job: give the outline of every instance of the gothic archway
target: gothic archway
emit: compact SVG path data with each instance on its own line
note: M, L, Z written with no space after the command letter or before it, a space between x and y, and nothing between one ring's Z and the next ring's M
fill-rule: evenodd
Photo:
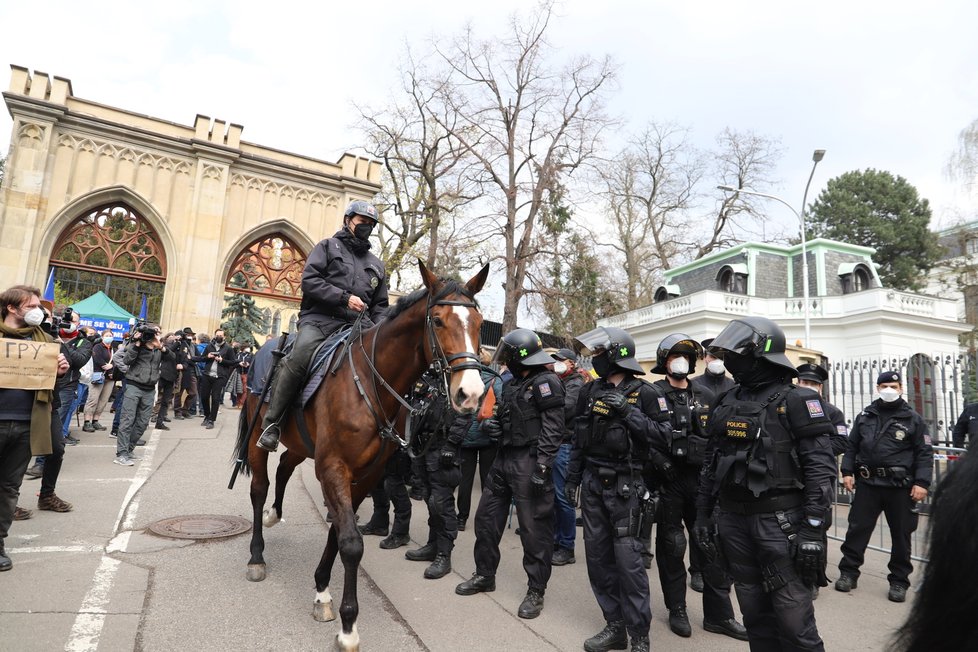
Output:
M63 296L71 303L77 302L101 290L122 307L135 315L139 315L144 295L147 301L147 318L157 322L160 317L166 282L166 253L158 234L145 218L124 202L111 202L87 211L65 227L55 243L50 261L55 279Z
M230 265L225 288L232 295L249 295L257 309L255 314L263 316L266 333L279 335L283 324L293 322L297 315L301 298L301 280L306 261L306 253L287 236L280 232L260 236L241 249ZM231 305L231 301L225 300L225 306Z

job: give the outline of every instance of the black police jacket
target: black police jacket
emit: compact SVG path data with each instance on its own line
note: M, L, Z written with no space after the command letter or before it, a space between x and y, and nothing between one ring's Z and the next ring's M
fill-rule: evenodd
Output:
M716 375L705 371L703 374L689 379L693 385L710 391L714 396L718 397L724 392L736 386L736 382L726 374Z
M309 255L302 277L302 296L298 324L317 323L326 331L334 331L344 324L354 322L359 314L347 307L351 295L357 295L367 306L364 324L368 326L380 321L388 307L388 292L387 279L383 263L367 250L357 255L347 243L353 236L343 228L332 237L319 242Z
M709 411L715 400L715 395L710 391L688 381L686 388L677 388L672 386L666 378L654 382L653 386L665 400L665 404L660 400L654 405L656 422L661 422L668 418L671 429L668 435L669 448L666 452L672 459L680 463L701 466L705 460L708 441L707 428Z
M875 400L855 418L849 439L850 446L842 460L842 476L855 476L860 481L876 486L887 487L917 485L928 489L931 483L933 470L933 451L930 437L922 417L901 398L891 404L887 404L880 399ZM905 477L901 474L893 469L904 469Z
M970 444L978 437L978 403L972 403L964 408L962 413L952 429L952 446L959 448L970 448Z
M837 407L827 401L823 397L822 402L825 407L827 416L835 429L831 437L832 453L837 456L843 454L847 451L849 443L849 431L844 413Z
M584 385L581 392L574 421L574 432L567 481L579 485L586 463L622 470L629 467L640 472L652 454L660 455L668 446L668 438L671 431L667 416L664 421L658 411L660 396L650 384L627 375L619 385L613 385L603 378ZM627 403L632 407L622 416L611 410L601 399L610 392L625 392Z
M562 440L564 427L564 390L559 378L555 373L543 367L533 367L525 377L515 376L504 383L501 400L497 402L496 415L503 429L501 444L505 447L536 447L537 463L551 468Z
M739 386L720 397L709 417L710 449L701 473L697 499L697 510L702 513L711 513L718 496L745 503L791 492L802 492L806 515L825 519L831 504L833 483L837 476L836 460L832 453L830 439L833 429L823 402L816 392L781 381L776 381L756 387Z
M573 424L581 392L586 383L581 374L575 369L565 377L561 377L564 389L564 409L565 425L564 434L561 444L568 444L572 442L573 436Z

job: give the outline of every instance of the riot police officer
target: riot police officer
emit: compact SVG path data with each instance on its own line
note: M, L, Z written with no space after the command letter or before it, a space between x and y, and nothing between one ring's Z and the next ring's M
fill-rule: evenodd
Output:
M589 582L607 625L602 631L585 641L584 649L589 652L626 648L630 635L633 650L648 650L651 612L648 576L642 563L640 539L643 533L650 532L655 513L655 501L643 482L642 469L653 441L659 437L655 421L651 417L658 399L651 386L635 376L646 373L636 361L634 340L622 329L600 327L576 337L576 347L584 353L592 355L592 364L600 379L583 386L574 423L574 435L565 493L572 504L580 486L584 542Z
M709 418L710 450L701 475L694 537L711 563L725 568L733 579L752 649L793 650L825 650L815 622L811 586L825 586L826 549L823 536L824 524L831 505L832 482L837 473L829 439L833 429L818 394L790 383L797 370L785 355L785 336L778 324L761 317L746 317L731 321L714 340L710 349L721 358L739 386L720 397Z
M518 610L518 617L535 618L543 611L545 591L552 571L554 494L551 470L564 430L564 395L560 378L546 367L556 362L543 348L539 337L531 330L518 328L506 334L499 343L494 361L506 365L513 375L504 385L502 395L497 402L495 416L483 420L482 429L501 446L491 468L475 517L476 541L474 551L476 571L471 578L455 587L458 595L468 595L495 590L495 574L500 558L499 546L510 505L515 502L524 554L523 564L528 577L528 590Z
M299 391L314 353L321 343L345 325L352 323L365 311L362 322L365 328L380 320L388 307L387 279L383 263L369 251L369 237L378 220L376 208L365 201L353 201L344 212L343 228L331 237L318 243L308 257L302 276L302 299L298 321L299 330L292 350L279 366L273 380L270 402L263 421L263 431L257 443L259 447L271 451L277 450L281 433L280 422Z
M417 438L413 442L417 447L414 459L414 470L421 481L422 493L428 508L428 539L424 546L405 552L405 559L431 562L422 575L427 579L440 579L451 571L451 556L458 531L458 523L454 494L461 477L459 465L460 447L465 433L464 429L452 427L456 419L441 379L429 371L422 378L415 390L415 400L426 404L418 424Z
M933 455L931 440L922 417L902 399L902 378L898 371L883 371L877 378L878 397L854 419L850 439L850 445L842 461L843 484L850 492L856 487L849 514L849 526L841 550L843 557L839 565L840 577L835 584L835 589L846 593L856 588L865 551L881 511L885 513L892 541L888 579L889 585L888 600L895 602L905 602L911 571L911 535L917 529L918 519L915 503L925 500L932 479Z
M724 392L734 387L736 383L727 375L723 360L710 353L709 348L714 338L708 338L701 341L705 369L703 374L689 379L692 384L708 390L718 397Z
M664 338L657 349L656 365L651 372L667 376L653 384L665 401L656 403L653 410L656 421L667 424L667 446L663 452L670 458L672 471L663 477L661 514L656 533L656 561L671 631L679 636L688 637L692 634L686 606L686 567L684 561L687 543L684 527L691 533L696 521L696 495L700 471L704 463L708 440L706 429L709 408L714 402L714 394L708 390L691 384L688 377L694 370L701 351L700 344L683 333L674 333ZM730 599L730 580L722 574L708 574L703 580L704 630L747 641L746 629L735 619ZM701 576L705 561L698 547L690 548L690 571Z

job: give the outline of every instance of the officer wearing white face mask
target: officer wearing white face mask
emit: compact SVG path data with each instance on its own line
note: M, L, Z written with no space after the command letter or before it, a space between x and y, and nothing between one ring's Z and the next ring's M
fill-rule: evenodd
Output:
M691 383L688 378L702 352L700 344L685 334L675 333L664 338L657 349L657 364L651 372L665 374L666 378L653 383L659 394L659 420L667 419L672 429L667 452L674 470L663 475L661 517L657 524L655 556L665 603L669 611L669 628L678 636L689 637L692 633L686 602L686 569L684 558L687 546L686 530L691 533L696 520L696 496L700 474L707 452L707 416L715 398L712 391ZM731 580L721 574L704 577L703 570L706 564L702 551L694 545L690 550L690 583L693 589L703 594L704 630L747 641L746 629L735 619L730 597Z
M930 436L923 418L902 399L902 378L898 371L884 371L877 377L877 391L879 396L856 417L850 433L849 446L841 465L844 486L849 490L856 489L849 513L849 527L841 549L843 558L839 565L840 577L835 584L836 590L846 592L856 589L865 551L881 512L885 513L892 541L888 579L890 586L887 599L894 602L905 602L911 571L911 536L918 526L918 516L913 506L927 497L932 477L933 454Z
M703 359L706 368L703 374L690 379L691 383L695 386L709 390L717 397L737 385L735 381L726 374L726 369L722 359L716 357L707 350L712 343L714 338L708 338L701 342L703 349Z

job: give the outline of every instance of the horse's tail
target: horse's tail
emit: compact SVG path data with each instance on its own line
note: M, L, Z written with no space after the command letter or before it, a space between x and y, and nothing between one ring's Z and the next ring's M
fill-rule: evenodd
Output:
M252 471L249 460L248 449L248 442L250 437L251 429L248 427L251 413L255 410L255 404L257 400L254 394L249 392L239 413L238 428L238 434L232 454L231 461L236 467L238 473L246 476L250 475Z

